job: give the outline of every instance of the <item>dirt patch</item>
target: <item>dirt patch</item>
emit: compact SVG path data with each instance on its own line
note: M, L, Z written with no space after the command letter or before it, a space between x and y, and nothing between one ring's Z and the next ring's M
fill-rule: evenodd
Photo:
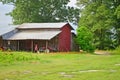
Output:
M97 50L93 53L100 55L110 55L110 52L108 51Z
M59 73L62 77L71 78L74 76L72 74L68 74L65 72L61 72Z
M67 73L64 72L60 72L59 74L63 75Z
M74 75L66 74L64 75L63 76L63 77L72 78L73 76Z
M33 72L31 71L27 70L29 71L24 71L23 74L29 74Z
M107 72L117 72L117 70L84 70L82 71L78 71L81 73L94 72L104 72L102 71Z
M45 75L52 74L52 72L43 72L40 74Z
M82 70L84 71L80 70L82 71L78 71L82 73L85 72L93 72L104 71L102 70Z
M120 66L120 64L115 64L116 66Z

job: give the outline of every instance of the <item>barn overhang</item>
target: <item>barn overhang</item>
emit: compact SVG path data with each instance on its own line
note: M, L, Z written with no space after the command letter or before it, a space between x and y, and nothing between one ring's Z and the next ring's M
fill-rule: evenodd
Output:
M5 40L50 40L59 34L61 31L20 31L12 35L4 35L3 38Z
M17 41L16 45L17 43L17 50L19 50L20 41L21 41L31 40L31 44L30 42L31 46L31 51L34 51L34 41L37 40L43 40L47 43L45 43L46 50L48 46L48 41L52 39L58 35L58 34L62 32L60 31L31 31L27 30L29 31L19 31L13 34L9 33L10 34L6 34L2 36L4 40L9 41Z

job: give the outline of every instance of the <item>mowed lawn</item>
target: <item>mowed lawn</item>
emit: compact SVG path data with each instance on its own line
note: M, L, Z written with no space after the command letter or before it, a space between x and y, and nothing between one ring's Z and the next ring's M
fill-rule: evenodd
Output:
M120 55L100 55L88 54L84 54L76 53L78 54L66 53L61 53L39 54L32 53L26 52L0 52L0 80L120 80Z

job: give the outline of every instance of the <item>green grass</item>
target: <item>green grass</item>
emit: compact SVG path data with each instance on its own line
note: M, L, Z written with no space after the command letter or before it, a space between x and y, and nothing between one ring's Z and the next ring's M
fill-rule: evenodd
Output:
M112 50L109 52L113 55L120 55L120 46L119 46L114 50Z
M39 54L24 52L0 52L0 80L119 80L120 78L120 55L104 55L78 54L72 54L72 52L69 54L68 52L67 54L63 53L55 54L57 53L49 54Z

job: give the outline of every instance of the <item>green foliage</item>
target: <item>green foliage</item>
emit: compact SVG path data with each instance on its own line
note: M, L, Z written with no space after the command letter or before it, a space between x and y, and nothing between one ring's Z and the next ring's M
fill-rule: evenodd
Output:
M120 19L118 19L119 17L119 7L120 1L116 0L118 1L110 0L77 0L79 6L80 5L84 6L81 11L81 15L79 23L80 26L86 26L89 30L93 32L94 38L94 42L97 48L100 49L112 49L119 45L120 43L120 35L119 37L120 33L119 29L120 24L119 23Z
M77 31L77 35L76 42L80 47L80 49L81 49L88 52L93 52L94 51L93 40L93 35L90 31L90 30L83 26L80 26Z
M56 0L58 1L54 0L34 0L36 1L32 0L1 0L1 2L3 2L5 4L12 4L14 5L14 9L13 10L10 14L11 15L13 19L13 23L15 24L19 24L23 23L32 22L36 23L41 22L62 22L67 21L69 20L70 22L77 23L79 18L79 9L67 6L66 5L68 4L69 0Z
M116 9L115 14L117 17L117 19L120 19L120 4Z
M119 45L116 49L111 51L111 54L114 55L120 55L120 47Z
M115 12L114 13L116 22L115 25L116 34L115 35L117 36L114 36L118 39L116 41L118 45L116 46L120 45L120 0L117 4L116 2L117 5L115 7Z
M0 63L2 64L6 64L13 63L17 61L22 61L35 60L39 60L41 59L36 56L38 55L32 55L32 53L28 53L30 54L23 52L7 52L9 51L5 52L0 51Z

